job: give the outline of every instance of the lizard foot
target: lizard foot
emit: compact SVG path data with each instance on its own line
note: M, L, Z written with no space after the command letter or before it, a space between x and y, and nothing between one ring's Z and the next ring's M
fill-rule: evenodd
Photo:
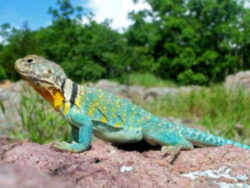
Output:
M163 152L163 157L167 156L165 155L170 155L171 159L170 164L172 164L172 166L179 155L180 153L181 147L175 146L162 146L161 149L162 154Z
M56 148L60 150L73 152L75 153L84 151L88 148L84 145L73 141L72 143L68 143L63 141L64 142L56 142L52 145Z
M177 156L180 152L181 148L182 147L174 146L163 146L161 147L161 151L165 157L165 155Z

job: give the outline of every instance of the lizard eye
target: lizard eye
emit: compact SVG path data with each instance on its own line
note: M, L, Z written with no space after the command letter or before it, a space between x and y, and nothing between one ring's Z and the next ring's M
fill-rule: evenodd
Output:
M33 59L28 59L27 61L28 63L32 63L33 61Z

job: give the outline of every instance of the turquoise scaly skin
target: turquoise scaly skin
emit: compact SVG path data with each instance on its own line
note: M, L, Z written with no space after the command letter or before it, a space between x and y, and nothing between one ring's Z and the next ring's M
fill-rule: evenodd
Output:
M72 143L62 142L56 142L54 147L64 150L75 152L81 152L86 150L90 147L93 134L102 139L110 142L119 144L130 143L135 143L144 140L153 146L158 145L162 146L162 151L175 154L182 149L192 149L194 145L203 146L220 146L229 144L246 149L250 149L250 146L245 145L194 129L162 119L148 112L132 103L128 100L117 96L100 89L86 87L79 85L68 79L61 68L54 63L39 56L31 55L16 61L15 68L41 95L53 105L56 110L60 112L65 117L72 127L71 139ZM59 93L62 97L61 101L56 97Z
M80 109L75 106L73 106L65 116L72 126L73 128L72 134L74 139L74 144L62 143L57 143L57 147L63 150L68 150L76 152L80 152L85 150L90 146L91 142L92 132L98 137L109 142L122 144L125 143L135 143L144 139L147 142L152 145L159 145L163 146L163 152L177 152L181 149L192 149L193 145L204 146L220 146L229 144L246 149L250 149L250 146L241 144L240 143L207 133L168 121L162 119L152 114L133 104L129 101L99 89L84 87L81 88L84 90L81 102L81 107ZM60 112L63 112L63 107Z

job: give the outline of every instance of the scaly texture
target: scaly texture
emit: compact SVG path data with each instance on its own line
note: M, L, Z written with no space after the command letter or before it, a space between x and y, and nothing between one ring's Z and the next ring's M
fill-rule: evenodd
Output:
M250 146L245 145L200 131L159 118L139 107L133 104L128 100L119 97L100 89L91 88L79 85L68 79L62 69L56 64L42 57L34 55L30 55L16 61L15 66L16 70L26 79L37 92L41 95L58 111L65 117L72 127L71 143L61 142L54 144L57 148L74 152L80 152L86 150L91 145L92 134L102 139L115 143L133 143L141 141L143 139L151 145L162 145L162 152L169 152L175 154L181 149L192 149L193 145L206 146L219 146L229 144L250 150Z

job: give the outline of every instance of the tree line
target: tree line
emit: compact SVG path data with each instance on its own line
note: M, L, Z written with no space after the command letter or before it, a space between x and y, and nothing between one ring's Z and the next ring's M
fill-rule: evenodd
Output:
M69 77L76 81L81 82L85 80L94 81L103 78L109 79L126 77L130 72L151 73L163 79L173 80L180 84L195 84L206 85L222 81L229 74L242 70L250 69L250 56L248 51L250 47L250 9L245 6L245 1L233 0L145 0L152 8L135 12L130 12L128 16L134 23L121 33L111 28L108 20L100 24L95 22L90 12L81 7L73 6L70 0L57 0L57 7L51 7L47 10L52 17L52 24L37 30L31 30L26 22L21 29L14 28L8 23L1 25L0 34L6 41L0 44L0 80L7 79L16 80L20 78L13 69L15 60L28 54L38 54L56 62L62 66ZM81 20L83 16L88 17L90 23L82 25ZM139 0L134 0L135 4Z

